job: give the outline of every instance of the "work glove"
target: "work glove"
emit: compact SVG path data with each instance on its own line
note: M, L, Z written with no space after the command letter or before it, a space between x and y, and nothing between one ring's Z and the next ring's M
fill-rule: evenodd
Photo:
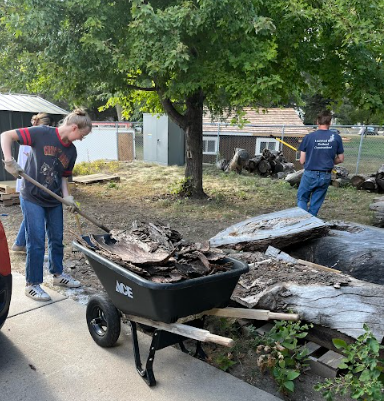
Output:
M20 173L23 173L24 171L20 165L12 158L12 160L8 161L4 161L5 166L5 170L16 178L20 178Z
M72 196L67 196L62 199L66 202L65 207L66 210L71 213L76 213L78 209L78 208L74 200L74 197Z

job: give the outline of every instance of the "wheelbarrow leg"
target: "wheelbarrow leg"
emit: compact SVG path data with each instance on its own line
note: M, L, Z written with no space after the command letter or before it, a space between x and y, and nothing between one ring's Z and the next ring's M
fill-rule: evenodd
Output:
M187 338L177 334L158 329L155 330L152 335L152 339L145 367L143 370L140 354L140 351L137 333L137 324L133 321L129 321L132 329L133 348L135 361L136 369L139 374L148 385L149 386L156 386L156 381L153 370L153 364L155 356L155 352L171 345L178 344L183 352L189 353L184 345L183 341L187 339ZM202 348L201 342L197 342L195 355L205 360L206 356Z
M153 371L152 366L153 368L153 362L155 354L155 349L153 346L153 338L151 345L146 365L146 369L143 369L142 366L138 341L137 330L137 326L135 322L129 320L130 326L131 324L133 343L133 347L135 362L136 369L139 374L149 386L155 386L156 382Z

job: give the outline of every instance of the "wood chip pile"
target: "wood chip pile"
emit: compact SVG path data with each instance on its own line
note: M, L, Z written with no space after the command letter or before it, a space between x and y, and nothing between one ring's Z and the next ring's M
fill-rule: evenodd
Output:
M111 230L110 236L90 236L92 247L83 239L77 239L81 244L93 250L108 260L124 267L150 281L161 283L172 283L227 271L232 268L233 263L228 261L222 250L210 248L208 241L204 243L191 243L184 240L179 232L160 223L134 222L130 230Z

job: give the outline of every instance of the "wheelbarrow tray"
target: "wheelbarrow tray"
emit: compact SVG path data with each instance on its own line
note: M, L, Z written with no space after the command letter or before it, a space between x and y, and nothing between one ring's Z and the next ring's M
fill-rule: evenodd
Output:
M176 283L154 283L109 260L75 241L72 244L85 255L107 293L110 299L117 309L126 314L139 316L153 320L167 323L171 323L182 317L200 313L213 308L222 308L227 306L233 291L241 275L249 270L247 263L230 258L225 258L224 261L233 263L231 270L207 276L190 279ZM84 240L91 244L89 237L83 236Z

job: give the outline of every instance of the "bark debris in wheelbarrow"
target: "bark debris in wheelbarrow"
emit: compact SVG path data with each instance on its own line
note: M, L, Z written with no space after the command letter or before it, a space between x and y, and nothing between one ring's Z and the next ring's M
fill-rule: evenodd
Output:
M204 243L191 243L184 240L180 233L166 225L159 223L146 223L135 221L129 230L111 230L110 235L92 235L78 239L79 243L91 249L109 260L114 262L151 281L158 283L174 283L193 278L207 276L231 270L233 262L227 260L225 253L219 249L211 249L208 241Z

